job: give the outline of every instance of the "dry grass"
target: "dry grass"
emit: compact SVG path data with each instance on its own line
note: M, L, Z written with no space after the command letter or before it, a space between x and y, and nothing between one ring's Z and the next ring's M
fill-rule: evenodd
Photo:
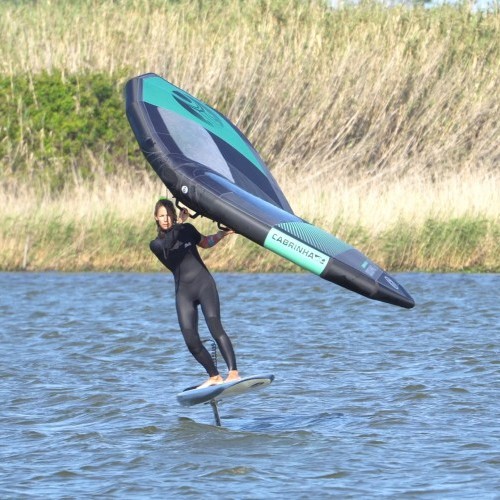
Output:
M385 185L360 183L345 179L320 186L306 182L303 189L288 179L280 183L297 214L356 246L380 264L393 270L461 270L466 269L500 271L499 251L500 240L499 177L477 178L471 173L468 178L452 176L435 183L423 183L421 178L397 180L388 190ZM2 244L3 269L114 270L153 270L161 268L148 250L148 243L156 234L151 210L158 196L166 193L160 181L146 175L140 180L100 179L93 185L79 185L67 189L58 196L42 196L24 187L16 191L9 189L0 194L3 200L0 233ZM295 270L294 266L248 242L234 235L223 242L216 251L206 251L205 258L213 270ZM217 229L212 222L202 218L192 222L206 235ZM464 189L468 185L474 189Z
M500 221L500 174L491 172L476 172L470 171L458 174L448 173L437 179L431 179L416 175L395 179L392 183L360 178L354 180L352 177L320 181L306 177L300 180L283 178L279 183L292 204L292 208L302 217L323 227L334 229L339 220L351 227L358 225L368 227L375 234L379 234L389 229L397 218L401 222L420 226L429 218L445 220L467 216Z

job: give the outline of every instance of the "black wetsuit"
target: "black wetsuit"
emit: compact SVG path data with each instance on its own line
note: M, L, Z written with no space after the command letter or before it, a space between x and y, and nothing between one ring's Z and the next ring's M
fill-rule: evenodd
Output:
M174 275L178 319L184 339L189 350L198 362L203 365L210 377L217 375L218 371L209 353L200 340L198 329L198 314L197 305L201 306L207 325L220 350L229 370L237 370L234 351L230 340L223 328L220 317L220 306L218 294L214 279L207 269L198 252L197 245L203 237L192 224L177 224L165 232L161 231L156 239L150 242L150 249L157 257Z

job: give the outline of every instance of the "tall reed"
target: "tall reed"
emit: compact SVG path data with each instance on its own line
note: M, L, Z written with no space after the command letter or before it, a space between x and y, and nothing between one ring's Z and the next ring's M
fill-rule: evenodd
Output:
M389 8L370 2L333 10L320 1L260 0L212 2L194 1L168 2L153 0L113 2L39 0L35 3L3 3L0 7L0 75L12 76L21 74L32 80L41 72L59 70L66 74L105 72L119 80L147 71L155 71L226 113L246 133L272 168L284 169L289 174L313 170L318 177L344 172L379 178L405 175L409 172L429 175L438 171L497 167L500 156L498 120L500 102L496 89L500 88L500 16L497 12L472 13L465 8L446 6L428 10L401 6ZM19 103L24 114L19 121L30 115Z
M466 178L453 176L436 183L423 183L421 178L396 180L389 190L385 184L353 184L348 178L321 187L305 183L304 188L285 179L281 184L296 213L362 250L376 262L392 270L468 270L500 272L500 228L497 199L500 186L498 177L479 177L471 171ZM97 178L94 183L68 187L56 197L52 193L44 196L25 186L0 192L3 201L0 220L1 270L33 269L84 270L157 270L161 268L148 249L148 243L156 234L152 211L158 196L167 194L164 186L153 176L146 173L141 179ZM241 271L298 270L295 266L238 236L226 239L217 249L205 252L205 257L211 269ZM218 230L213 222L201 218L192 222L207 235ZM474 189L463 189L466 184ZM462 198L461 206L455 203Z

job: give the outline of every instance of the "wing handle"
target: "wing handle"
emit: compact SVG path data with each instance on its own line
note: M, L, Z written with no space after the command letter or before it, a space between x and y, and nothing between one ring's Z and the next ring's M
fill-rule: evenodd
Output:
M217 225L218 229L219 229L226 232L226 231L230 231L232 229L226 226L221 223L217 222Z
M177 198L175 201L175 205L179 210L179 211L183 209L184 207L181 206L179 201ZM193 214L189 214L189 217L193 219L195 219L201 215L200 213L195 213Z

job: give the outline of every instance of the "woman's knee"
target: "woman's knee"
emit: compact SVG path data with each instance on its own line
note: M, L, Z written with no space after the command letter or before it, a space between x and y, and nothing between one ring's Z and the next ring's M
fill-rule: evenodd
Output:
M211 334L214 338L218 338L223 335L227 335L222 325L220 318L216 317L208 317L207 319L206 317L206 322Z

